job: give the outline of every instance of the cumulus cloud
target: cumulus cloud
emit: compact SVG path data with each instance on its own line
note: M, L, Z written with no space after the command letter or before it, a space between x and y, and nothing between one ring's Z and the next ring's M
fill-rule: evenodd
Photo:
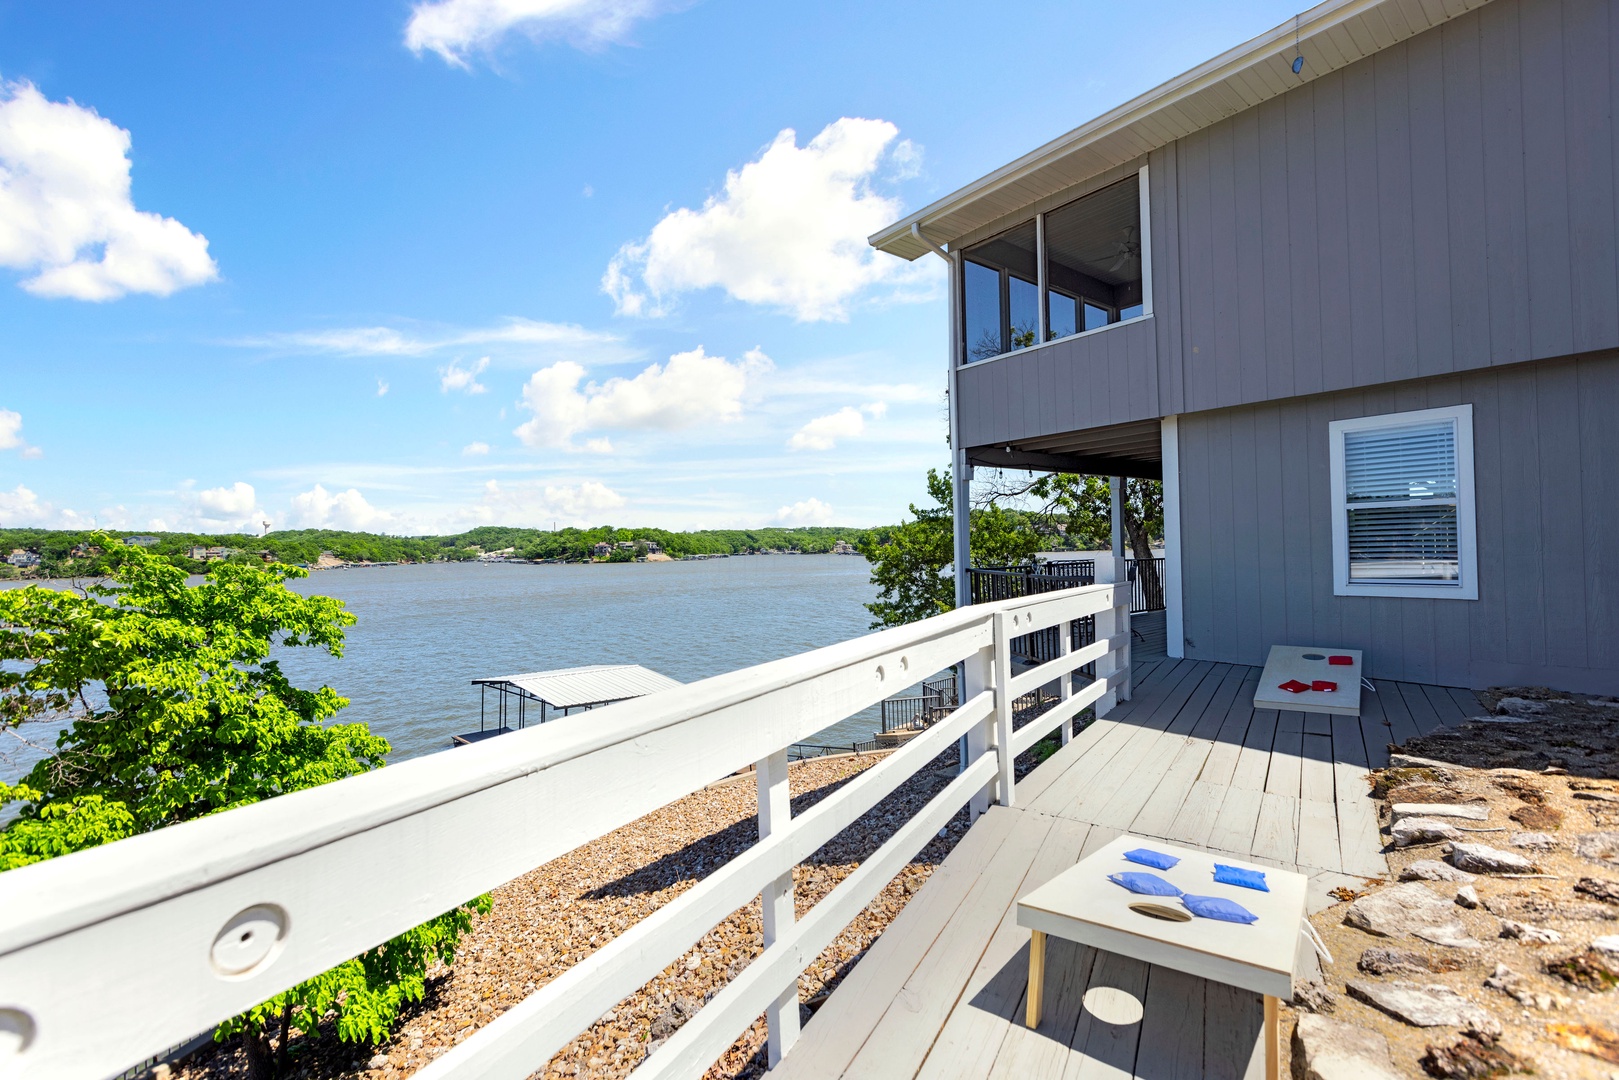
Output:
M318 482L311 490L293 496L290 503L292 520L294 527L370 531L389 524L393 521L393 515L371 505L359 491L353 488L338 492L329 492Z
M867 415L877 420L886 414L886 402L876 402L856 408L846 406L833 413L814 418L806 423L794 433L788 441L789 449L822 451L833 449L839 439L857 438L865 433Z
M377 382L376 397L384 396L390 391L390 386L388 382L378 377Z
M266 516L252 485L238 481L229 486L182 492L183 511L182 524L194 527L201 531L256 531Z
M488 455L492 449L488 443L480 441L476 441L469 444L463 448L462 454L468 456L481 456Z
M472 367L464 369L458 366L458 361L452 361L448 366L439 369L441 380L441 393L449 393L453 391L460 391L469 394L480 394L486 392L487 387L477 382L476 377L489 367L489 357L486 356L477 361Z
M415 4L405 30L405 43L415 54L432 51L454 66L466 67L470 53L489 50L508 34L520 33L534 40L560 39L584 48L595 48L623 40L634 23L680 5L666 0L432 0Z
M913 295L932 268L914 266L870 249L865 238L901 215L899 200L878 193L873 183L887 163L903 170L914 168L917 150L906 141L897 142L898 128L885 120L840 118L800 148L793 129L783 130L758 158L727 174L723 191L709 198L699 210L680 208L662 217L645 239L623 245L611 261L601 284L622 315L662 315L674 297L689 291L719 286L737 300L787 311L800 321L844 320L854 299L881 286L897 297Z
M37 458L42 456L42 452L38 447L27 444L22 437L22 417L18 412L0 408L0 450L17 450L23 458Z
M575 484L522 483L503 486L493 479L486 483L478 515L481 521L503 524L532 523L536 526L553 522L583 526L598 523L601 514L623 507L626 503L624 497L599 481L588 480Z
M582 431L599 429L680 430L704 423L725 423L739 419L750 380L772 368L771 360L756 348L737 361L706 354L702 347L673 355L666 364L651 364L633 378L616 377L599 384L593 381L579 389L586 370L578 363L565 360L535 372L523 389L521 405L533 415L514 432L526 446L573 448L572 437ZM604 440L591 440L586 448L602 452L612 449Z
M59 507L41 497L21 483L11 490L0 489L0 527L29 527L55 529L84 530L98 527L116 529L125 527L127 520L126 508L121 505L103 508L94 514L84 513L65 507Z
M435 331L407 331L389 327L356 327L262 335L232 340L228 344L242 347L349 356L421 356L452 349L474 346L504 345L544 350L591 351L618 358L626 354L619 336L574 325L513 318L488 327L442 328Z
M830 524L834 512L831 506L813 497L780 508L773 519L778 523L789 526L809 526Z
M130 133L76 102L49 102L31 82L0 83L0 265L29 274L21 286L37 296L95 301L111 300L132 292L164 295L218 278L206 238L173 219L136 209L131 197Z

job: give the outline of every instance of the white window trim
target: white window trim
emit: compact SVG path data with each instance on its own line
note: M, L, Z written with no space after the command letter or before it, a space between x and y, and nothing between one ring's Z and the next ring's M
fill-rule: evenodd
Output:
M1470 404L1447 407L1368 416L1329 422L1329 433L1334 595L1443 599L1478 600L1478 585L1472 408ZM1423 423L1448 419L1455 422L1457 467L1457 515L1459 574L1455 583L1373 583L1351 582L1349 578L1344 437L1347 432Z

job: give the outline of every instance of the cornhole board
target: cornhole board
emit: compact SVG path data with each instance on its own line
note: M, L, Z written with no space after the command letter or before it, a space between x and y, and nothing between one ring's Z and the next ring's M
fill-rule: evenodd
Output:
M1359 650L1276 645L1271 648L1254 697L1254 708L1283 709L1359 717L1361 713L1362 654ZM1336 682L1338 688L1334 692L1309 690L1297 693L1281 689L1281 684L1294 680L1307 684L1320 680ZM1348 665L1329 665L1328 656L1350 656L1353 662Z

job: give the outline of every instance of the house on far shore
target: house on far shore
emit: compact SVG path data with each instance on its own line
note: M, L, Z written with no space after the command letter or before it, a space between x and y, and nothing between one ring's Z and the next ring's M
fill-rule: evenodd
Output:
M604 541L595 544L592 549L592 555L596 558L606 558L610 556L613 549L611 544Z
M19 548L12 551L6 559L8 564L19 569L25 569L37 567L41 562L41 556L34 552Z
M158 537L149 535L135 535L126 537L123 540L124 545L128 546L151 547L155 546L160 542Z
M222 546L192 546L188 551L188 555L192 560L206 562L223 560L239 553L239 549Z
M1061 136L872 236L874 247L909 260L939 256L949 263L949 375L958 554L972 469L1000 468L1163 480L1167 652L1172 657L1256 666L1277 643L1362 649L1370 676L1458 687L1531 684L1589 693L1619 693L1619 281L1613 80L1619 8L1560 0L1468 0L1442 5L1374 0L1320 5L1276 33L1235 49Z

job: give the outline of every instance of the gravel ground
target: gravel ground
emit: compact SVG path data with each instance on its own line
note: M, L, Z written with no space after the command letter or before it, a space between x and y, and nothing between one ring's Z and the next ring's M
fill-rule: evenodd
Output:
M751 775L697 792L496 889L493 909L467 936L453 968L431 972L426 999L405 1012L390 1043L364 1048L340 1043L325 1029L313 1039L293 1036L296 1076L392 1078L407 1076L679 894L756 841L756 790ZM609 1012L551 1061L542 1076L620 1078L763 949L758 900L733 914L653 981ZM950 779L954 752L938 759L795 870L795 902L800 916L826 895ZM811 965L801 980L802 1015L807 1019L927 878L968 827L964 812L953 819ZM795 814L799 813L884 757L869 754L797 762L789 769ZM765 1072L765 1027L761 1016L708 1073L714 1078L753 1077ZM245 1056L233 1044L201 1051L172 1074L192 1080L222 1080L247 1076Z
M1391 886L1381 880L1343 894L1345 901L1311 917L1336 960L1325 973L1325 988L1333 997L1329 1017L1381 1033L1388 1041L1394 1067L1404 1075L1458 1077L1530 1072L1542 1077L1619 1078L1619 955L1591 949L1592 942L1619 931L1619 703L1533 688L1512 688L1481 695L1495 716L1412 740L1397 750L1426 760L1375 773L1383 825L1388 829L1393 803L1466 804L1486 812L1482 820L1443 819L1468 833L1460 839L1523 857L1533 865L1517 876L1481 871L1470 881L1420 880L1457 860L1450 843L1442 841L1389 850L1392 880L1413 879L1446 905L1466 934L1458 946L1434 944L1407 933L1379 937L1346 923L1353 899ZM1464 1025L1417 1027L1351 995L1349 981L1379 989L1401 982L1451 989L1492 1017L1500 1034L1470 1039ZM1465 884L1477 894L1457 897Z

